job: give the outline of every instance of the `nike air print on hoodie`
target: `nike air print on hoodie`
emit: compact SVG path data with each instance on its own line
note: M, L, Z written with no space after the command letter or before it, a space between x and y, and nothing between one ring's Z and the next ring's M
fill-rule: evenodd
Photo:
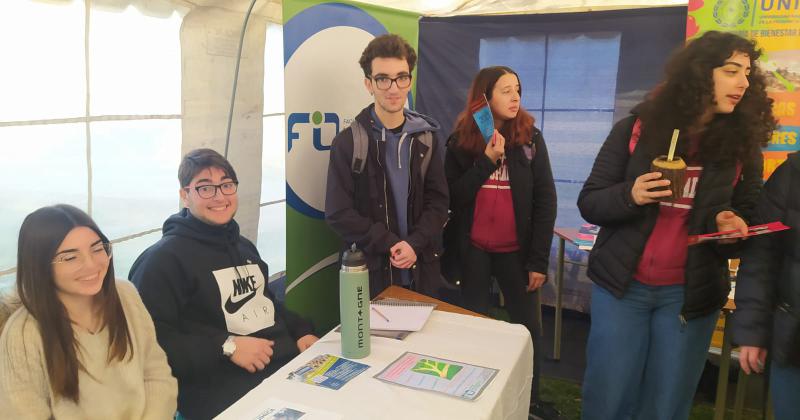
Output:
M312 331L311 324L276 301L267 287L269 274L267 264L261 259L255 246L239 234L239 226L234 220L224 226L208 225L192 216L187 208L168 218L163 227L163 237L140 256L131 268L130 279L137 287L154 322L159 343L166 352L174 374L179 382L179 411L191 419L212 417L234 402L297 354L296 340ZM270 364L263 370L252 374L234 364L222 354L222 345L229 335L243 335L268 339L275 342Z

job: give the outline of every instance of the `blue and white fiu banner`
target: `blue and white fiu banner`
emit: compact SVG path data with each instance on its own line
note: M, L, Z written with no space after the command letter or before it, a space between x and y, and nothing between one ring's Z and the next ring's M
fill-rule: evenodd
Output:
M352 2L326 3L309 0L283 0L284 34L286 134L287 230L287 306L312 319L319 333L338 323L338 255L340 241L324 222L324 205L329 152L332 140L339 131L347 128L357 114L373 100L364 86L364 75L358 63L363 49L376 36L387 33L398 33L416 47L419 15Z

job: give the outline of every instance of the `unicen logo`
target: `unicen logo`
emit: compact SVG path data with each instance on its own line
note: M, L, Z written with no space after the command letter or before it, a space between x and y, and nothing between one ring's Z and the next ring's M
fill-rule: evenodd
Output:
M293 113L288 116L287 126L288 130L287 138L288 140L288 151L291 152L293 146L293 142L300 139L300 133L294 129L297 124L312 124L312 142L315 149L321 151L326 151L330 150L330 138L323 144L322 133L322 124L333 124L333 132L338 134L340 130L339 123L339 118L336 113L328 112L324 113L317 111L312 114L306 113Z
M713 10L714 21L721 26L726 27L732 27L740 25L744 22L749 15L750 7L748 0L717 0Z
M334 138L341 130L345 130L360 111L373 101L364 85L364 74L358 63L362 51L374 37L370 32L351 26L334 26L315 33L303 41L287 60L285 68L286 115L286 165L287 205L306 216L318 219L324 219L324 205L330 148Z

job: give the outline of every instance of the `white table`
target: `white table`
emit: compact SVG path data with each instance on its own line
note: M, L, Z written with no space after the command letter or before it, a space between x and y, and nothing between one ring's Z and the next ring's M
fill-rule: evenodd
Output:
M370 356L356 360L371 367L346 384L339 391L287 380L287 375L314 357L323 354L341 355L340 334L332 330L310 348L298 356L219 415L217 419L243 420L263 401L271 397L339 414L346 419L527 419L528 415L533 362L533 349L530 334L524 326L473 316L443 312L435 310L421 332L412 333L403 341L372 336ZM498 369L498 373L476 401L467 401L437 393L412 389L379 381L373 377L407 351Z

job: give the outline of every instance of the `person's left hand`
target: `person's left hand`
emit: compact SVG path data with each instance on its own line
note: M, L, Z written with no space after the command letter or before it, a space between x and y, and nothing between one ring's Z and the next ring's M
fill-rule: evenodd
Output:
M546 280L546 275L541 273L535 272L528 272L528 284L527 289L526 287L527 292L532 292L536 290L544 284Z
M734 230L738 231L743 235L747 235L748 231L748 226L744 220L731 211L722 211L716 215L716 222L718 231L729 231ZM732 238L730 239L725 239L719 240L719 243L726 244L735 243L739 238Z
M304 336L297 340L297 346L300 352L303 352L320 339L312 334L309 334Z
M767 353L768 352L766 348L753 346L740 346L740 355L739 359L741 368L746 374L757 373L762 373L765 365Z
M390 261L393 266L400 269L407 269L412 267L416 263L417 257L415 252L411 246L405 241L401 241L390 247Z

